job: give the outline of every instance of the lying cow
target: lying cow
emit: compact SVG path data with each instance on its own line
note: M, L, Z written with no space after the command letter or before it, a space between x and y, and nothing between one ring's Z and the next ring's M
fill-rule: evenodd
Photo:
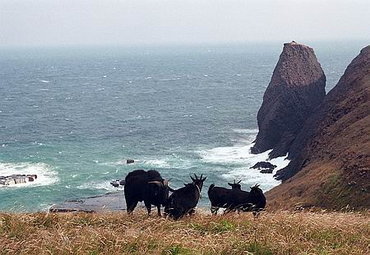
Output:
M191 176L192 182L184 185L186 186L176 190L175 189L168 199L165 208L165 213L170 217L176 220L179 219L188 214L193 214L195 210L194 210L199 200L204 181L207 180L205 176L204 179L202 174L199 178L195 173L193 178Z
M124 182L124 193L127 207L127 211L130 215L133 211L139 201L144 201L145 206L147 209L149 215L151 211L151 205L155 205L157 208L159 217L161 214L161 205L164 206L169 194L170 189L168 185L168 181L162 178L160 174L155 170L143 171L145 170L134 170L127 175Z
M244 191L240 192L234 192L237 191L241 191L241 187L240 183L241 181L237 182L236 183L234 179L234 183L228 183L228 185L232 187L229 189L222 187L217 187L213 184L211 184L208 190L208 196L211 202L211 213L216 215L220 207L221 208L225 208L229 209L237 207L240 203L240 194L244 194L245 192L246 198L249 194L250 193Z

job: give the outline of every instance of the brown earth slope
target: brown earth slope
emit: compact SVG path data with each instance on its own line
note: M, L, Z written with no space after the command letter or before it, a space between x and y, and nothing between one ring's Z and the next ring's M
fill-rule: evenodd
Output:
M289 150L291 144L301 130L307 118L314 112L316 107L321 103L325 95L325 88L326 78L312 48L293 42L291 43L285 43L284 47L273 73L271 80L263 98L263 102L257 116L259 130L252 153L259 153L273 149L269 156L272 158L286 155Z
M335 209L339 209L348 206L355 208L370 208L370 103L369 99L370 89L370 46L366 46L361 52L350 64L334 89L328 93L318 111L308 119L303 129L292 144L290 156L292 160L288 166L277 173L277 177L283 180L282 184L268 192L268 198L271 207L280 208L291 208L298 204Z

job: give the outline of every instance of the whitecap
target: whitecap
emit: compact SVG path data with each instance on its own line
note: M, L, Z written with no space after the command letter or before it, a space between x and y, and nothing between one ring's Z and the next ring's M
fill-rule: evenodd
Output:
M213 164L222 165L226 168L231 168L230 170L220 175L228 181L234 180L242 180L243 183L251 185L259 183L264 191L266 191L282 183L273 177L276 172L289 164L289 160L287 160L285 156L269 160L269 154L271 150L258 154L252 154L250 151L254 144L252 142L256 135L251 136L251 134L256 134L259 130L249 129L236 129L235 132L247 135L237 143L231 146L218 147L210 149L198 151L202 161ZM264 174L255 169L250 169L250 167L261 161L267 161L277 166L274 170L272 174Z
M31 163L27 162L17 163L6 163L0 162L0 176L9 176L15 174L22 174L29 175L36 174L38 178L34 180L36 181L24 183L12 185L8 185L6 186L0 185L0 188L18 188L38 186L45 186L50 185L55 183L59 180L56 172L52 168L52 167L47 164L43 163Z
M257 134L259 130L257 129L233 129L233 132L240 134L255 134L255 135Z
M43 83L51 83L49 82L51 81L47 80L40 79L39 81Z
M144 160L143 163L149 165L153 167L163 168L167 168L170 167L170 166L167 160L161 159L153 159L151 160Z

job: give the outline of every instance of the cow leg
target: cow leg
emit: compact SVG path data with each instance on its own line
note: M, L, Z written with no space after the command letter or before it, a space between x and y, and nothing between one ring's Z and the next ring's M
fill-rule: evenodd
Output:
M131 214L135 208L138 202L139 201L127 201L126 206L127 204L127 210L128 214Z
M157 205L157 208L158 216L161 216L161 206L159 205Z
M211 206L211 213L215 215L217 215L217 213L219 209L219 207L215 206Z
M148 217L150 215L151 211L151 204L149 202L145 201L144 200L145 208L146 206L148 213Z

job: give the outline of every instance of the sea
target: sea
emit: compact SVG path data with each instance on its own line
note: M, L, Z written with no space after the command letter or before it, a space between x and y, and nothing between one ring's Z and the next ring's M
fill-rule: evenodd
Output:
M207 176L199 206L208 207L209 203L206 192L210 184L227 187L227 183L241 180L242 188L248 191L250 186L257 184L265 191L279 184L272 174L262 174L250 167L257 162L268 159L268 152L252 156L250 150L258 130L256 116L282 48L282 42L220 45L114 46L27 47L0 47L0 176L15 174L37 174L37 180L29 183L0 187L0 212L25 212L46 211L50 206L67 200L83 198L123 190L110 185L110 181L124 178L127 173L136 169L157 169L165 179L170 179L171 188L178 188L189 182L192 174ZM335 85L349 63L366 44L362 42L313 42L308 45L313 47L327 77L327 92ZM287 165L289 161L282 157L271 161L279 167L273 172ZM133 159L135 163L127 164L126 159Z

